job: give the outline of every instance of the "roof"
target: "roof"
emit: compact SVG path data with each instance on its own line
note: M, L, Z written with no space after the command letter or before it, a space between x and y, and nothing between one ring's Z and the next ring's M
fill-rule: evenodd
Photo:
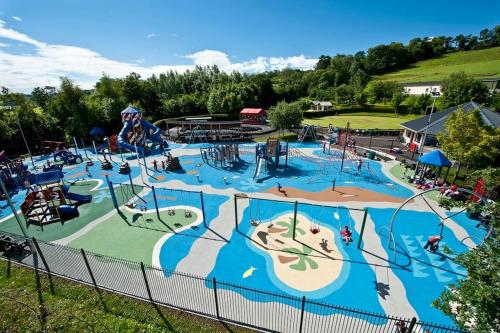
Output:
M129 105L128 107L121 112L122 116L124 114L135 114L140 113L140 111L136 109Z
M312 101L312 104L316 105L325 106L332 106L332 103L328 101Z
M432 165L442 167L448 167L452 164L440 150L434 150L430 152L423 155L418 158L418 161L423 164Z
M478 109L482 119L485 124L496 128L500 128L500 114L478 104L478 103L472 101L461 105L452 107L440 112L436 112L431 115L429 120L429 115L426 115L419 118L402 123L401 126L415 132L425 132L427 126L428 124L428 134L435 135L444 131L446 121L451 114L461 108L466 112Z
M245 108L240 111L240 114L260 114L266 111L262 108Z

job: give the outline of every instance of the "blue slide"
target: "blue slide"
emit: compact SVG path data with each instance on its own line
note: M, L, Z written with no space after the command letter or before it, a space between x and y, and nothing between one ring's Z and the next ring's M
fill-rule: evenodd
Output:
M90 203L92 199L92 195L82 195L74 193L68 192L70 186L64 185L62 189L63 193L65 197L66 198L73 201L76 201L78 206L79 205L89 203Z
M153 142L159 143L163 143L166 148L168 145L161 137L161 129L142 119L141 120L141 125L146 134L146 138ZM135 152L136 150L136 146L128 143L127 138L127 133L131 130L133 125L131 120L125 121L122 129L118 135L118 143L120 148L130 150L128 151ZM137 146L137 152L141 155L144 155L146 152L144 148L140 146Z

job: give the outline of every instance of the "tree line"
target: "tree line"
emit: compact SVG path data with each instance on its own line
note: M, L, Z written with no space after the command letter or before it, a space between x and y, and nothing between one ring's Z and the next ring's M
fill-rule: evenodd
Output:
M201 114L223 114L234 117L244 107L262 107L267 109L282 101L296 103L303 110L308 108L311 100L329 100L341 104L391 103L396 112L403 110L414 113L423 112L431 102L430 96L404 97L401 85L391 82L370 81L372 76L405 67L413 62L450 52L500 46L500 25L492 29L483 29L478 36L414 38L406 45L395 43L380 45L352 55L321 56L314 70L306 71L287 69L251 75L237 72L225 73L217 67L197 67L192 70L181 73L171 71L145 78L136 73L131 73L124 78L112 78L104 74L91 90L83 90L68 78L62 78L59 87L36 87L30 95L15 93L3 88L0 94L0 139L8 151L19 151L22 144L19 134L18 123L23 128L30 145L35 148L40 147L42 140L67 140L73 136L84 137L93 126L100 126L110 134L118 132L121 126L120 111L130 104L140 108L149 120ZM473 95L465 94L460 98L472 98L480 103L487 102L498 107L498 97L493 101L488 95L485 86L464 75L457 74L457 79L474 86ZM456 94L459 98L447 101L440 106L459 102L461 92L458 88Z

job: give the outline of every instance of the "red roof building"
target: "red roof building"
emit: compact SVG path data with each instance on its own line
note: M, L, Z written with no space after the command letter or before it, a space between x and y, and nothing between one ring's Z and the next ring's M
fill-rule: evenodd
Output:
M240 118L242 119L242 123L247 124L264 124L266 121L267 116L267 112L264 109L260 108L245 108L240 111Z

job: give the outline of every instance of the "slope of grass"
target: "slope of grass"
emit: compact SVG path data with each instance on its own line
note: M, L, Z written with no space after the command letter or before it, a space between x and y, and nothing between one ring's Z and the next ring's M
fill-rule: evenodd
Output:
M0 259L0 332L7 332L159 332L178 332L249 332L248 330L237 327L222 324L218 322L167 308L159 308L155 309L152 305L125 297L101 291L100 295L92 288L58 278L52 278L55 292L51 295L48 279L40 273L40 288L37 287L35 271L24 268L13 266Z
M411 66L410 68L375 77L379 80L389 80L404 83L416 82L435 81L441 80L450 74L454 72L462 71L477 78L496 78L500 77L500 47L487 49L452 53L441 57L418 62Z
M336 127L346 127L348 122L350 123L350 127L356 129L401 129L400 124L403 122L419 117L419 115L397 115L393 113L379 113L373 114L365 112L342 114L335 116L331 116L317 117L303 120L303 123L326 127L330 124Z

